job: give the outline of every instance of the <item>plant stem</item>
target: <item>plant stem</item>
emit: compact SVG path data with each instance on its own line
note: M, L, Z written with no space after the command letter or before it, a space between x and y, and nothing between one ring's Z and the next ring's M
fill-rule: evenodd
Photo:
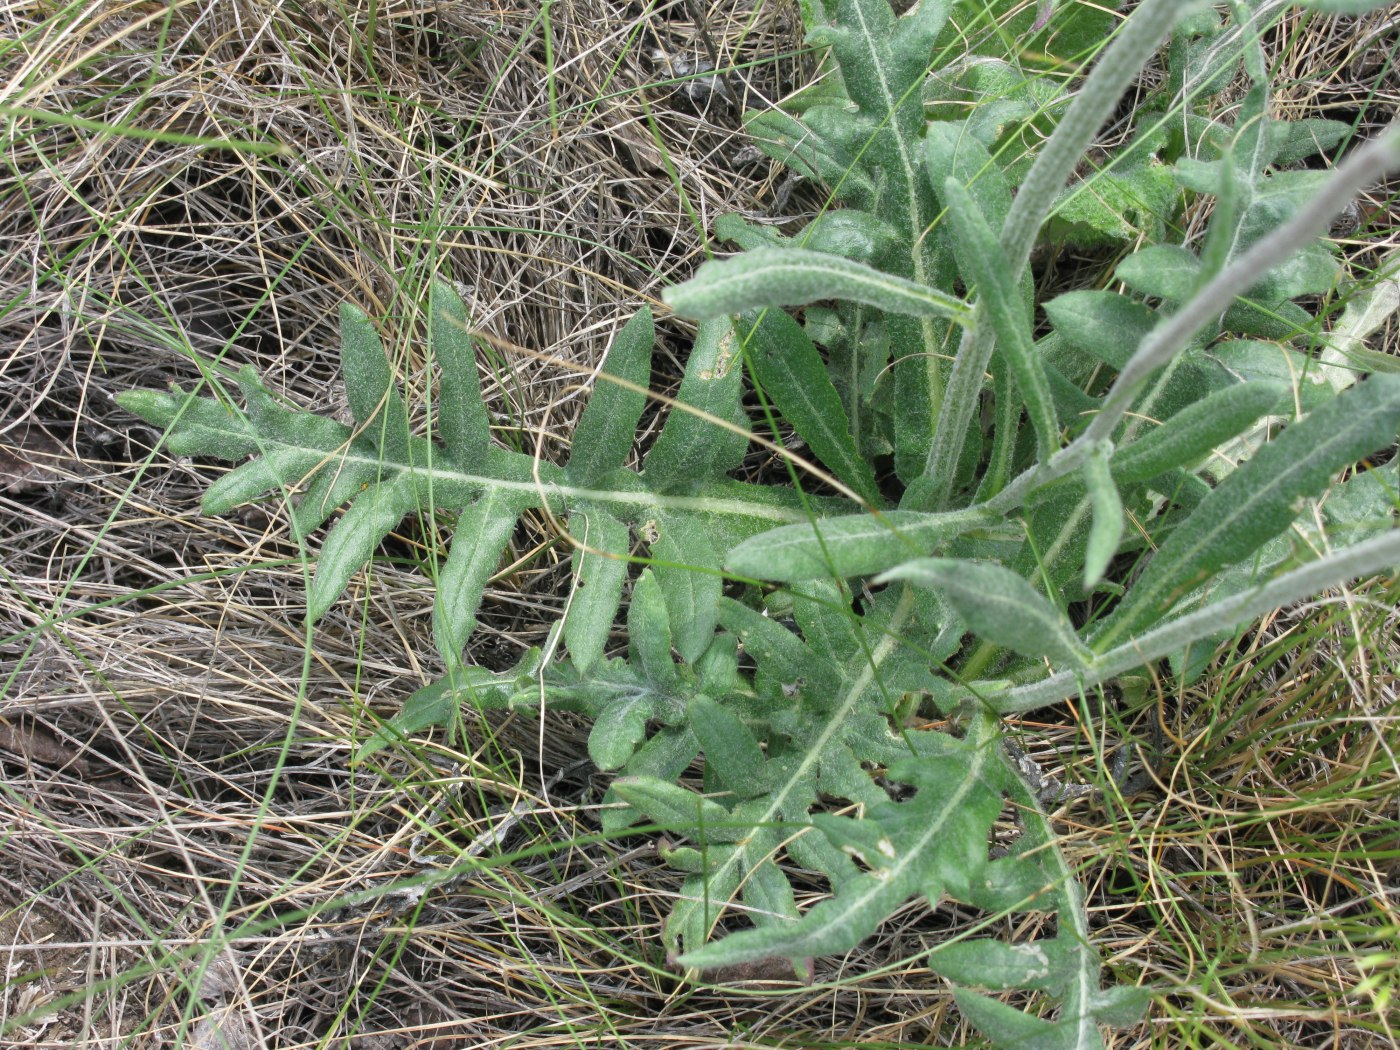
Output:
M1207 606L1146 633L1106 653L1097 660L1089 672L1061 672L1043 680L991 698L991 705L1002 715L1028 712L1077 695L1094 685L1161 658L1209 635L1267 614L1283 606L1344 583L1400 564L1400 528L1334 553L1289 572L1257 588Z
M1012 283L1018 282L1027 264L1039 230L1051 212L1058 195L1117 106L1117 102L1167 36L1188 5L1178 0L1147 0L1132 13L1078 91L1076 97L1037 158L1015 198L1002 229L1000 240L1012 269Z
M1012 271L1012 285L1021 280L1039 229L1049 215L1060 192L1132 80L1170 32L1182 10L1181 0L1148 0L1132 14L1088 77L1019 189L1001 231L1000 242ZM937 511L945 509L977 397L994 345L994 335L979 297L970 323L965 327L937 418L937 425L923 473L928 486L917 501L904 509Z
M1079 437L1042 467L1034 467L1022 473L983 507L991 513L1005 514L1019 507L1033 490L1078 469L1098 442L1109 440L1143 383L1184 348L1199 331L1214 320L1277 265L1325 232L1330 222L1363 189L1400 165L1400 129L1393 127L1352 154L1336 170L1324 188L1284 224L1241 255L1146 338L1118 376L1094 420Z

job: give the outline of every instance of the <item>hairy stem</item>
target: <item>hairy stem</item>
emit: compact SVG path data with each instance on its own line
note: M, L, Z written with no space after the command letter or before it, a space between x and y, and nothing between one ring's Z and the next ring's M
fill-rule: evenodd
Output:
M999 714L1025 713L1072 697L1097 684L1164 657L1196 641L1240 623L1252 621L1283 606L1344 583L1400 564L1400 529L1350 547L1293 570L1257 588L1229 598L1172 621L1109 651L1099 658L1088 673L1061 672L1033 684L1017 688L990 700Z
M1363 189L1400 165L1400 129L1392 128L1366 144L1340 165L1324 188L1307 202L1292 218L1240 256L1143 340L1112 386L1097 416L1080 436L1043 466L1024 471L984 507L993 513L1006 514L1020 506L1032 490L1078 469L1097 444L1109 439L1148 377L1188 345L1190 340L1279 264L1325 232L1330 222Z

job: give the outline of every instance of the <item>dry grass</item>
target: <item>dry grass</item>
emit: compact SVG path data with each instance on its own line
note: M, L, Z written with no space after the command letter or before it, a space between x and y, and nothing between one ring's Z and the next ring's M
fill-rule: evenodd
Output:
M468 725L460 750L445 742L359 770L349 767L351 745L434 670L419 538L410 535L307 637L302 625L304 557L275 506L204 518L196 504L213 468L151 454L160 439L111 403L113 393L250 363L295 403L340 413L334 310L350 299L378 318L412 394L430 381L419 350L426 279L439 272L469 291L475 323L502 346L481 373L501 441L553 457L564 447L587 371L632 310L703 255L705 233L722 211L767 209L778 176L743 150L738 109L773 101L802 79L795 2L711 9L683 0L654 11L600 0L507 8L471 2L197 0L165 5L8 3L2 13L5 126L0 201L0 503L0 1023L12 1045L39 1047L666 1047L956 1044L970 1037L919 953L979 917L910 906L856 955L821 961L816 984L702 989L677 984L660 957L659 927L677 882L645 840L599 841L596 812L606 781L586 767L580 727L551 717L538 755L536 723L518 716ZM1155 777L1066 807L1063 827L1092 888L1099 941L1117 977L1166 989L1148 1021L1114 1045L1385 1046L1399 977L1398 929L1395 594L1377 583L1331 606L1300 610L1242 638L1201 691L1154 683L1095 732L1036 726L1036 753L1085 781L1114 748L1138 748ZM1305 23L1280 37L1289 112L1354 115L1364 135L1398 102L1394 15ZM545 522L518 532L518 559L489 590L475 659L503 667L541 638L560 609L568 572ZM1391 201L1366 201L1347 243L1359 266L1372 265L1395 235ZM659 389L677 376L689 333L663 319ZM665 82L703 61L725 69L728 95ZM441 868L463 846L479 867Z

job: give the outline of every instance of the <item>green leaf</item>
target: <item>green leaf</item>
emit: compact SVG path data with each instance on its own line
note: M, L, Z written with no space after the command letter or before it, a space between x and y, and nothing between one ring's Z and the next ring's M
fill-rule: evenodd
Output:
M740 638L746 652L755 659L769 676L786 685L804 682L819 690L834 689L841 675L824 654L814 652L806 646L798 636L759 612L729 598L722 598L720 604L720 624Z
M715 239L723 242L730 243L743 250L750 250L761 247L781 247L788 243L789 238L785 237L774 227L750 223L740 215L735 213L725 213L715 220L713 231Z
M941 193L947 180L951 178L966 188L983 220L994 229L999 229L1011 207L1012 193L1002 170L983 144L971 133L965 121L937 121L929 124L925 138L924 153L926 176L932 189Z
M437 365L441 374L437 411L437 430L447 450L461 462L469 462L484 451L489 443L489 417L481 394L474 344L468 332L467 311L462 299L446 281L435 278L430 287L428 336L432 359Z
M1358 15L1390 6L1389 0L1295 0L1300 6L1316 10L1325 14L1344 15Z
M615 780L611 788L619 797L643 813L650 820L671 831L685 834L700 841L726 843L735 841L747 832L723 806L675 784L652 777L630 776Z
M1199 640L1217 635L1224 625L1241 624L1355 579L1391 570L1400 563L1400 531L1387 530L1376 537L1336 550L1268 581L1142 631L1096 659L1091 675L1079 670L1060 672L1040 681L1006 690L998 686L998 694L988 697L991 707L1002 714L1029 712L1067 698L1079 696L1092 685L1118 677L1180 651Z
M1103 247L1142 239L1153 240L1162 236L1166 220L1173 211L1178 190L1171 168L1154 159L1130 168L1101 172L1083 183L1066 188L1059 198L1047 228L1047 238L1083 247Z
M815 107L807 112L804 120L800 121L777 109L766 109L745 118L745 130L756 146L769 156L786 165L801 177L815 179L834 189L837 199L854 207L868 207L878 201L879 193L875 180L858 160L855 153L834 137L814 134L813 130L822 125L824 119L850 122L849 112L831 107Z
M998 1047L1014 1047L1020 1050L1099 1050L1102 1044L1083 1044L1077 1040L1077 1034L1072 1028L1036 1017L992 998L964 989L954 989L954 999L964 1015Z
M712 645L724 581L721 571L721 555L712 542L709 523L703 514L662 514L648 523L655 537L650 544L651 555L657 562L651 568L664 596L675 648L686 662L694 664Z
M1320 495L1335 472L1395 440L1400 417L1400 377L1378 375L1347 391L1300 422L1292 424L1219 485L1161 546L1116 612L1093 640L1100 652L1126 633L1130 635L1162 618L1178 600L1226 565L1245 562L1265 543L1286 529L1297 515L1297 500Z
M930 54L946 19L946 4L922 0L897 18L888 3L865 0L836 0L834 7L835 22L816 26L809 35L809 43L831 46L840 64L848 96L865 112L880 120L897 113L907 124L911 119L910 111L921 114L921 105L911 106L903 94L907 87L920 81L927 70Z
M305 537L348 501L369 500L364 509L346 517L352 528L325 549L330 556L314 584L310 615L323 615L358 566L369 559L378 540L413 506L439 511L464 508L434 610L434 634L448 663L456 662L474 625L474 611L519 513L544 503L562 517L585 501L621 520L657 515L662 507L695 519L719 549L776 524L803 521L808 514L826 512L834 503L826 497L799 497L782 489L680 475L675 485L687 494L663 499L632 471L617 471L596 480L597 487L580 493L557 466L490 446L467 467L423 438L411 438L401 459L335 421L282 407L261 387L250 368L239 379L250 408L245 412L213 400L183 394L138 393L125 400L159 425L169 426L168 448L180 454L234 458L260 456L213 489L210 511L226 509L221 503L254 495L254 484L274 492L304 488L292 521L296 536ZM686 436L694 439L695 462L725 467L742 457L745 442L740 434L718 451L708 423ZM702 647L697 617L687 625L686 646ZM730 407L737 412L741 378L731 368ZM404 511L396 516L384 493L391 492Z
M307 598L307 618L313 623L320 619L349 584L351 576L369 561L380 541L418 505L412 479L404 473L366 491L332 529L324 542Z
M352 764L357 764L384 747L405 741L409 737L431 727L451 725L458 719L461 706L466 702L479 710L506 706L508 691L494 672L476 666L459 666L448 675L416 691L406 698L400 711L356 749Z
M703 263L692 280L663 292L663 299L678 315L704 320L764 307L801 306L829 298L877 307L890 313L921 317L962 319L968 312L966 305L953 295L839 256L796 248L760 248L723 261Z
M1194 293L1200 274L1200 261L1196 254L1183 246L1163 244L1145 247L1124 258L1116 267L1115 276L1135 292L1169 301L1184 302Z
M677 674L671 655L671 633L663 595L652 571L648 569L642 572L633 588L627 623L630 646L629 654L631 661L648 681L659 686L669 685L676 680Z
M1322 508L1331 539L1341 538L1349 544L1387 532L1393 527L1400 500L1394 461L1388 468L1375 468L1356 473L1336 487Z
M936 546L970 530L998 524L1000 519L973 508L936 514L902 511L835 517L770 530L741 543L730 552L726 567L738 575L784 582L869 575L884 570L920 554L931 552Z
M1315 318L1299 305L1291 302L1260 303L1241 299L1229 308L1222 319L1222 327L1228 331L1264 340L1291 341L1316 330Z
M821 821L822 831L841 845L853 841L872 844L866 855L873 870L844 881L835 896L816 905L796 923L738 932L680 956L683 966L702 968L733 965L778 956L796 961L853 949L905 900L919 893L936 903L946 891L955 892L976 878L987 857L987 831L1001 809L1002 768L985 724L973 741L950 742L944 756L925 755L902 766L896 775L918 786L914 798L904 803L878 802L870 808L868 821L857 822L835 817Z
M373 485L385 471L376 452L373 456L331 456L323 454L322 465L302 492L292 518L292 532L297 539L305 540L334 514L336 510L369 486ZM206 503L205 510L210 513L221 513L231 508ZM282 474L279 481L285 485L296 473ZM358 453L363 449L352 444L351 448Z
M1077 635L1065 616L1021 577L1000 565L956 559L928 558L907 562L875 578L877 583L901 580L940 592L965 620L969 629L986 640L1033 658L1042 657L1077 668L1089 665L1094 657Z
M664 726L639 747L627 762L625 768L628 775L674 783L694 760L700 747L688 726ZM618 804L620 797L611 785L605 793L601 819L602 830L606 834L615 834L641 820L640 811L630 806Z
M677 398L678 405L672 408L661 431L645 459L646 478L650 483L677 489L691 489L697 481L718 477L739 464L748 443L745 438L718 427L714 420L733 422L738 412L742 388L741 345L730 320L722 318L701 323Z
M799 324L783 312L771 310L763 312L755 322L745 319L745 341L749 361L760 387L819 459L835 476L854 490L867 504L878 505L881 501L873 470L855 446L848 418L819 353Z
M497 569L523 507L520 502L494 490L488 490L460 513L447 558L437 577L437 593L433 608L433 633L440 653L451 667L460 662L463 649L476 626L476 614L487 582Z
M861 649L860 618L852 611L850 591L838 581L820 579L793 584L791 590L792 614L804 639L809 646L837 661L849 660Z
M1057 939L1011 944L984 938L970 938L942 945L928 955L927 966L955 985L979 987L994 990L1025 988L1048 990L1061 987L1071 973L1073 951Z
M569 518L568 529L576 544L570 557L575 582L564 624L565 643L577 669L585 675L603 655L621 600L623 585L628 572L629 528L599 507L576 510Z
M630 759L645 736L647 722L653 713L654 699L643 693L619 699L608 705L595 719L588 738L589 756L599 770L611 771L621 768Z
M1248 382L1226 387L1187 407L1116 453L1110 464L1113 479L1124 484L1148 481L1175 468L1190 468L1280 404L1287 396L1287 389L1269 382Z
M752 851L754 856L762 856L756 862L750 857L746 857L745 870L742 875L742 895L746 917L758 927L784 926L798 918L798 912L791 884L771 855L778 851L775 843L762 854L757 850ZM761 833L763 837L772 838L772 831Z
M729 633L721 633L714 636L710 645L697 661L693 662L696 675L700 689L711 695L724 696L740 688L737 639Z
M363 311L346 302L340 310L343 370L347 400L362 433L384 451L385 456L398 462L407 458L409 434L406 409L395 384L393 374L378 333Z
M291 448L279 448L270 451L266 455L235 468L210 485L202 502L207 513L221 513L255 499L267 492L280 490L283 478L310 475L325 463L325 455L319 451Z
M892 734L883 708L889 701L884 691L887 673L900 680L900 646L894 641L908 625L914 603L907 600L908 589L903 587L895 602L879 602L887 607L866 650L831 675L828 668L811 666L821 658L813 652L801 679L778 700L770 722L768 769L772 778L770 792L735 809L746 814L753 828L766 828L780 820L804 825L821 795L873 804L886 798L856 758L857 754L876 762L891 763L910 754L929 756L943 753L935 742L944 739L940 734L910 729L898 737ZM846 886L858 873L853 863L824 837L800 833L786 836L786 848L796 864L823 872L837 888ZM730 865L751 866L755 857L769 857L772 848L764 836L754 835L733 858L717 860L710 873L720 883L728 883ZM745 635L745 650L763 666L765 654L757 643L769 641L758 631ZM761 693L778 674L771 668L757 684ZM760 617L756 618L774 630L783 629ZM692 907L688 902L678 908L678 914Z
M765 793L769 788L764 756L752 732L733 712L701 693L693 697L688 706L688 720L701 745L707 762L724 787L739 798L751 798Z
M1113 449L1099 442L1091 451L1084 464L1084 480L1092 502L1093 520L1086 547L1083 580L1085 591L1091 591L1101 581L1113 556L1117 553L1124 532L1124 509L1110 469L1109 458Z
M990 321L997 339L997 350L1010 366L1036 435L1041 461L1047 460L1059 447L1059 427L1043 364L1033 346L1030 314L1012 282L1012 269L996 236L978 211L967 191L951 177L944 183L943 192L953 226L955 254L966 283L976 286L981 307Z
M945 390L944 361L953 349L959 332L950 325L927 318L921 319L893 316L885 319L884 326L893 360L889 367L893 388L887 387L892 404L888 405L893 424L894 467L898 479L907 485L923 473L936 430L936 421L950 404L950 391Z
M1059 296L1044 304L1044 309L1055 329L1070 344L1091 354L1115 369L1121 370L1138 346L1157 324L1159 318L1156 312L1119 294L1105 291L1077 291Z
M645 389L649 381L655 331L650 308L642 307L619 332L605 358L586 407L574 431L567 471L570 478L581 485L591 484L615 469L623 466L635 440L637 426L646 404ZM609 376L618 379L621 383L609 382Z
M1344 122L1314 117L1307 117L1288 120L1280 124L1284 135L1272 162L1275 166L1284 167L1299 163L1337 146L1352 134L1352 126Z
M897 246L898 237L895 231L874 214L853 209L841 209L822 213L802 230L792 241L806 250L836 255L859 262L874 264Z
M1151 993L1148 988L1120 985L1094 992L1091 997L1090 1008L1094 1017L1103 1024L1118 1028L1126 1028L1138 1023L1151 1001Z
M173 455L202 455L227 460L234 460L263 451L258 428L244 412L214 399L187 394L177 386L172 386L172 394L149 390L124 392L117 395L119 405L156 426L168 428L164 445ZM262 389L253 370L245 366L239 377L240 387ZM349 440L350 429L333 423L341 437L336 445ZM318 436L325 432L318 428Z
M1049 911L1054 893L1053 876L1048 873L1040 855L1012 852L989 862L985 867L982 877L969 894L968 903L982 911L991 912L1023 911L1031 907ZM1027 844L1021 843L1015 848L1023 848Z

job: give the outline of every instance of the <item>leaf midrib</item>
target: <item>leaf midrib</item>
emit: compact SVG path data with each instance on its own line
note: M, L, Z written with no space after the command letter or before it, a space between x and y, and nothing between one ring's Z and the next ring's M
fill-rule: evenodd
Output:
M391 468L412 473L419 484L430 484L435 481L509 493L531 494L542 502L553 499L585 500L634 508L648 507L771 521L778 524L798 524L810 521L810 514L800 508L786 508L763 502L722 497L663 495L646 490L630 491L599 489L548 481L518 481L468 473L458 469L420 463L400 463L346 449L334 453L314 445L262 438L260 453L264 456L283 449L316 454L344 466L364 466L376 469ZM229 428L223 432L245 438L244 431ZM450 459L445 452L432 457L435 462ZM560 469L551 464L545 464L550 471Z

